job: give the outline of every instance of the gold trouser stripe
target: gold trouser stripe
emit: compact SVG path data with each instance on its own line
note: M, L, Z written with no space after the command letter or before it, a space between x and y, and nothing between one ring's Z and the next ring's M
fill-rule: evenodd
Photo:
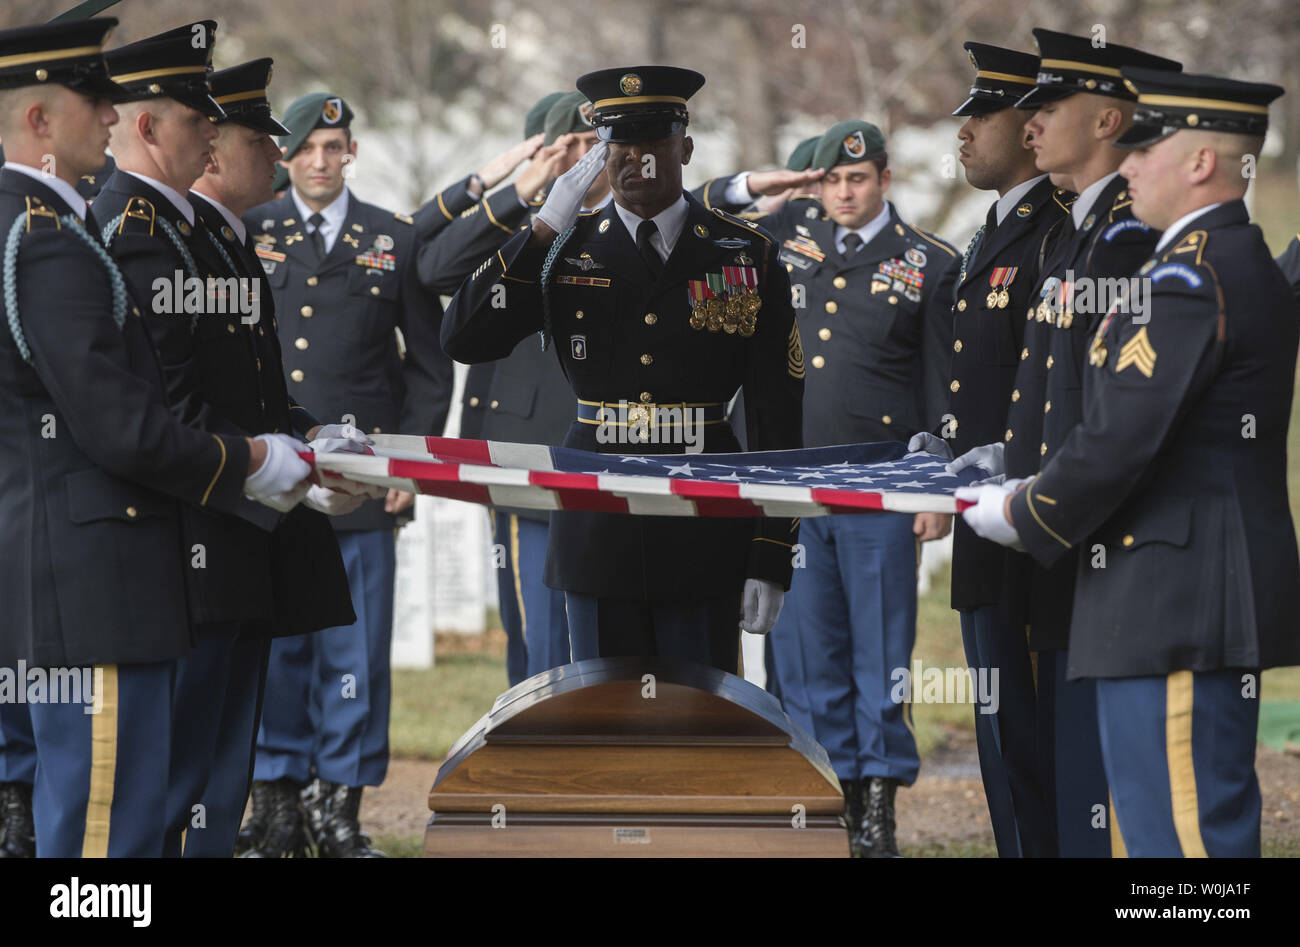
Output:
M1112 854L1112 858L1129 858L1118 821L1112 795L1108 793L1108 802L1109 830Z
M981 70L977 70L976 74L976 78L984 78L1026 85L1036 85L1036 77L1029 77L1000 72Z
M153 78L158 78L175 75L207 73L207 66L168 67L132 73L110 76L112 81L119 84Z
M181 854L183 858L183 855L187 837L188 825L182 832L180 847Z
M1138 105L1160 105L1183 108L1204 108L1243 112L1251 114L1268 115L1268 107L1223 100L1173 95L1149 94L1138 96Z
M82 858L107 858L108 854L111 812L114 792L118 737L118 670L116 665L97 666L102 672L102 708L92 719L91 765L82 854Z
M1119 68L1106 67L1085 62L1059 59L1043 59L1040 63L1040 71L1055 68L1115 77L1121 77L1121 72Z
M521 632L526 645L526 613L524 597L522 591L519 563L519 551L518 518L517 514L511 514L510 519L510 556L513 573L515 590L521 621Z
M238 93L234 93L219 97L214 97L216 102L221 105L229 103L267 97L267 89L259 89Z
M1173 820L1183 857L1208 857L1200 832L1198 802L1193 762L1192 734L1193 726L1193 671L1183 670L1168 674L1166 689L1166 751L1169 774Z
M35 63L47 63L58 60L102 54L102 47L98 45L86 46L12 55L0 58L0 68L7 68Z

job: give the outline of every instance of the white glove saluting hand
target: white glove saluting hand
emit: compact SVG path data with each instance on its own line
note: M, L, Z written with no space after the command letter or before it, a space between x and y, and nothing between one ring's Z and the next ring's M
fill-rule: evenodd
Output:
M353 512L361 506L367 498L365 493L353 495L348 493L335 491L321 485L311 485L303 501L305 505L314 510L333 516L339 516Z
M742 618L739 625L742 630L754 634L767 634L774 625L780 613L784 597L784 591L777 584L764 580L750 578L745 581L742 598Z
M309 445L312 450L317 453L341 452L352 453L366 453L366 449L374 444L373 439L352 425L348 424L330 424L321 426L317 431L316 436Z
M609 149L607 142L598 141L573 167L558 177L552 185L544 205L536 217L560 235L576 222L585 196L589 188L604 168Z
M245 479L244 492L248 497L280 512L289 512L306 494L310 484L306 479L311 471L310 465L299 457L297 452L306 445L285 434L262 434L253 439L265 443L267 452L263 463Z

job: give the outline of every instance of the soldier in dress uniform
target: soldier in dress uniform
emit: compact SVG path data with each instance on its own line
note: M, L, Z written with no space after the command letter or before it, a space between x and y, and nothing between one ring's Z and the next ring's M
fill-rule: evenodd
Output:
M1244 155L1258 156L1267 128L1268 104L1283 92L1278 86L1126 67L1122 79L1138 101L1132 126L1116 144L1131 150L1121 166L1135 216L1164 233L1137 273L1150 283L1149 305L1137 313L1113 304L1087 340L1083 416L1039 475L1024 483L966 488L957 495L977 502L963 514L978 534L1006 544L1019 542L1044 566L1070 559L1078 570L1069 648L1068 678L1095 682L1102 752L1121 841L1115 853L1141 857L1252 857L1260 854L1260 793L1254 770L1261 670L1300 662L1295 616L1300 606L1300 565L1287 495L1286 443L1299 338L1292 294L1242 201L1249 182L1240 172Z
M190 200L190 187L219 154L223 173L214 191L233 203L241 191L266 192L271 167L263 162L264 180L255 181L258 143L244 140L247 125L233 123L218 131L228 117L210 94L206 66L213 52L216 23L203 20L108 52L108 65L131 95L112 141L119 166L90 210L134 296L151 301L144 317L167 374L169 402L180 419L205 431L236 434L291 433L312 436L320 426L303 408L290 404L278 379L279 347L265 337L275 317L263 324L250 303L261 294L256 279L233 263L225 234L234 232L211 203L197 199L209 211L210 227ZM197 639L195 650L180 661L176 683L172 793L166 854L199 857L230 857L247 797L247 761L251 760L257 707L270 635L326 627L300 612L308 601L337 616L351 616L339 557L305 511L282 519L278 512L249 502L236 516L194 509L185 510L188 599ZM305 530L319 541L289 542L299 557L304 546L314 567L298 574L304 586L292 622L275 625L273 531L299 533ZM202 312L177 312L178 275L202 282L206 290ZM254 113L237 110L244 122Z
M224 268L217 276L250 285L258 300L257 325L244 325L240 320L206 318L194 330L195 356L203 399L228 421L250 432L293 430L312 440L314 449L357 449L369 439L344 425L320 425L287 395L273 300L241 214L270 197L270 183L279 150L271 136L289 132L273 117L267 97L273 61L264 58L210 74L211 93L225 113L203 175L189 194L208 242L219 249ZM207 808L206 831L185 834L185 857L230 856L249 794L254 746L271 637L308 633L354 621L346 574L334 532L324 514L344 515L356 509L364 498L313 485L301 505L282 517L270 534L269 559L274 610L269 621L243 628L228 658L199 660L199 652L182 663L179 685L192 676L199 685L185 691L191 702L215 689L222 709L207 786L192 779L189 798L177 796L175 810L182 821L199 798ZM206 704L199 702L193 717L199 718ZM201 746L206 742L190 734L190 740Z
M876 125L856 120L836 124L821 136L810 167L826 171L820 180L821 204L794 202L755 220L781 242L780 260L791 274L809 366L803 425L806 446L908 439L944 414L952 337L950 307L959 254L947 243L908 224L884 196L891 178L884 137ZM788 607L773 632L773 649L786 711L827 749L846 796L845 823L854 857L896 856L894 800L898 785L914 783L920 762L904 707L890 698L894 668L907 667L915 638L917 543L947 534L949 516L884 514L824 518L802 524L806 568L796 569Z
M966 118L959 131L960 158L971 186L999 194L962 258L952 308L953 335L950 378L960 383L949 394L949 410L941 430L951 450L959 453L1000 439L1004 429L1027 322L1021 317L1039 283L1039 268L1075 195L1054 185L1038 167L1024 127L1024 113L1012 107L1035 84L1039 63L1035 55L975 42L963 44L976 70L968 98L953 114ZM960 519L954 529L950 604L959 612L964 650L971 669L998 669L999 691L996 713L977 705L974 713L982 777L998 851L1002 857L1038 857L1055 854L1054 829L1037 765L1035 695L1032 664L1023 627L1011 622L1001 607L1004 551L974 535Z
M1037 288L1025 309L1025 331L1000 449L974 448L955 461L950 471L975 462L993 471L1017 478L1033 474L1057 450L1081 409L1080 389L1087 329L1101 319L1094 303L1101 287L1135 272L1159 235L1133 216L1124 180L1117 170L1123 155L1111 144L1130 124L1135 98L1115 72L1127 64L1176 71L1180 64L1114 43L1096 48L1090 38L1034 29L1040 60L1037 82L1015 105L1026 112L1037 167L1079 194L1061 226L1055 247L1042 265ZM1066 681L1065 660L1074 578L1073 567L1041 568L1018 554L1005 561L1003 606L1010 626L1027 629L1030 651L1036 653L1037 735L1040 778L1055 816L1055 849L1062 857L1107 857L1112 835L1095 807L1106 805L1106 790L1096 727L1095 691L1090 682L1077 684Z
M543 191L557 175L569 169L598 142L591 120L591 108L582 92L572 92L556 97L543 119L543 147L512 185L502 188L459 216L420 257L422 275L435 280L438 292L454 293L484 258L528 226L545 199ZM543 581L549 535L549 512L495 507L491 511L494 547L506 554L495 559L501 619L507 634L507 672L510 685L570 661L569 635L563 591L548 588ZM483 364L491 372L480 410L484 410L477 437L506 442L560 445L573 419L573 394L559 364L552 354L541 350L534 338L525 338L505 360ZM606 174L596 178L583 198L583 211L602 208L612 197Z
M360 202L346 186L345 169L356 160L357 146L349 127L354 113L342 97L329 92L300 97L285 112L284 123L292 132L280 140L293 185L285 197L250 210L244 217L274 297L290 396L307 404L322 418L349 422L367 433L442 434L452 389L452 364L437 344L442 307L415 272L417 237L413 217ZM357 623L273 642L257 754L254 792L275 803L267 834L293 847L298 817L291 800L314 777L307 812L320 854L326 857L371 857L379 855L359 828L358 815L363 787L380 785L387 771L392 613L396 559L395 528L410 518L414 495L392 490L383 501L368 501L352 514L332 518L347 571Z
M576 85L592 104L599 143L555 182L532 225L479 265L452 301L444 321L443 340L448 353L466 363L502 359L537 331L557 355L579 403L564 445L605 453L620 467L647 453L681 453L688 417L706 452L737 451L736 439L723 420L723 406L743 384L746 392L750 446L754 450L799 448L803 356L786 277L769 234L720 211L711 212L681 188L681 170L693 151L685 102L705 81L694 71L660 65L605 69L582 76ZM545 584L565 591L573 658L652 654L736 671L738 657L737 617L744 629L764 633L775 619L789 579L797 525L788 520L720 520L565 511L552 514ZM591 182L607 170L615 199L596 212L579 215Z
M84 219L86 204L73 185L100 166L116 112L110 103L128 98L128 91L110 81L101 46L116 20L104 18L0 31L0 133L6 142L8 163L0 174L0 212L8 261L3 290L5 332L0 335L0 547L22 556L22 567L2 570L0 597L14 612L0 637L0 663L66 669L91 677L98 713L73 702L28 704L39 762L33 799L37 853L45 857L163 855L174 709L172 683L179 659L193 646L183 574L190 555L182 546L180 502L229 511L245 506L245 493L286 510L302 495L296 487L308 471L289 437L213 434L184 427L166 407L166 381L141 313L147 302L129 295L124 278ZM53 174L38 170L53 156Z

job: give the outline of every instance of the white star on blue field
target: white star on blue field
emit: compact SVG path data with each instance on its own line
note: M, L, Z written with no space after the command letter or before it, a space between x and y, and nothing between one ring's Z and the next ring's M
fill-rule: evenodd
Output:
M873 443L784 451L757 452L738 454L622 454L589 452L568 448L551 449L557 471L589 474L664 478L671 480L713 481L742 484L799 486L859 491L946 494L989 474L977 468L967 468L957 473L948 473L945 459L922 452L908 453L903 443Z

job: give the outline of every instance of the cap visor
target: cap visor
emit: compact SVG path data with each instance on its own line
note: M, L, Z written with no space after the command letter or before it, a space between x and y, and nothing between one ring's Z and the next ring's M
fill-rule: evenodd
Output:
M115 105L129 101L133 96L129 90L113 82L105 75L90 75L67 86L73 90L89 96L106 98Z
M684 126L682 122L666 120L654 120L637 122L622 122L596 127L598 140L616 143L625 143L657 140L668 137Z
M1121 135L1114 143L1114 147L1125 148L1136 148L1149 146L1181 130L1179 126L1171 126L1156 124L1134 124Z
M209 95L184 91L163 93L187 106L195 109L210 117L219 121L227 118L226 114L219 104Z
M974 96L971 96L955 110L951 114L955 116L986 115L1009 107L1013 104L1004 101L997 103Z
M225 122L236 123L273 136L292 135L292 131L275 119L269 110L261 110L250 113L226 113Z
M1036 109L1051 102L1066 98L1075 93L1075 89L1043 86L1039 85L1031 90L1013 104L1015 108L1024 110L1031 109Z

